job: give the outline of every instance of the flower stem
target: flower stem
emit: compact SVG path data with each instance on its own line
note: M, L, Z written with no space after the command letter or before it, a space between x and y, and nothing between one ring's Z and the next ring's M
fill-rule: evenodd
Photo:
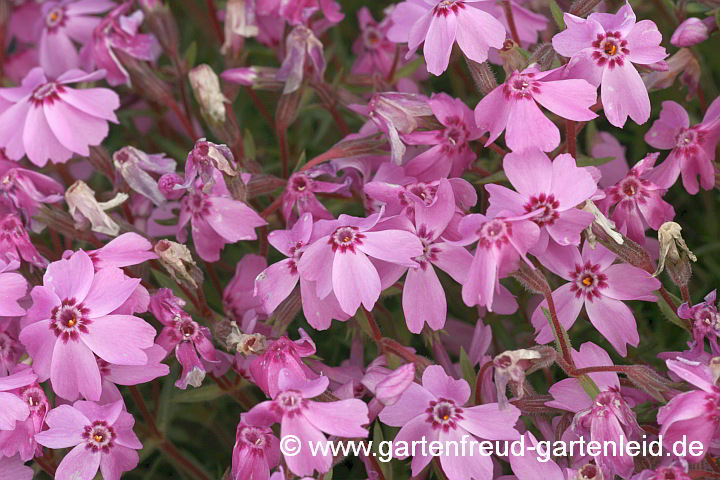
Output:
M512 9L511 0L503 0L502 4L508 24L510 28L511 36L514 42L520 46L521 43L516 24L515 25L514 15Z

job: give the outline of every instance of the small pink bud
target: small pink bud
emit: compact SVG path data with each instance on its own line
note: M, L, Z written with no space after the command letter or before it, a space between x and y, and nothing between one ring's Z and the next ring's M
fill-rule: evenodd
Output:
M385 405L393 405L397 402L408 387L415 379L415 365L412 363L407 363L394 370L376 385L375 394L378 400Z
M186 191L182 189L175 189L175 185L182 185L184 182L184 178L182 175L175 173L166 173L160 177L157 183L158 189L167 200L178 200Z
M710 33L717 27L715 17L713 16L702 20L696 17L689 18L681 23L677 28L673 34L670 41L672 45L679 47L689 47L700 43L708 39Z

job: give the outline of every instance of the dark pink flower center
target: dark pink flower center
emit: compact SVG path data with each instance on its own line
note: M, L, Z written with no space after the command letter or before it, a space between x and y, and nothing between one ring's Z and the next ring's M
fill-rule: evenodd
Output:
M311 191L314 183L307 175L301 174L296 174L292 176L288 186L291 191L297 194L307 193Z
M278 394L273 403L272 408L282 415L289 416L291 417L302 413L302 412L307 406L308 401L304 399L302 395L299 391L291 390L287 390Z
M715 423L716 425L720 424L720 392L719 394L715 388L715 392L706 394L705 400L706 400L705 406L707 414L709 419Z
M441 429L446 432L457 427L457 420L462 420L463 409L457 406L453 400L444 398L440 398L436 401L431 401L426 409L427 416L426 421L431 424L433 429Z
M425 225L421 225L417 234L422 243L424 248L423 255L416 257L414 260L418 262L423 270L427 270L429 262L434 262L438 260L438 254L441 251L438 247L434 246L432 239L434 232L427 230Z
M237 438L238 444L242 447L248 447L256 451L259 453L264 450L270 441L270 435L260 428L251 426L243 426L238 429Z
M64 87L61 85L54 82L50 82L39 86L33 91L30 101L36 106L40 106L46 103L51 104L58 100L59 100L59 93L64 93Z
M457 14L461 10L465 9L466 7L463 1L459 0L443 0L434 8L433 13L436 17L443 16L448 16L451 12Z
M533 94L541 93L540 82L534 79L534 73L522 74L516 71L515 71L505 83L503 87L503 92L506 99L513 99L517 100L524 99L532 99Z
M460 117L450 117L446 119L447 127L443 133L445 141L445 150L460 150L466 147L466 144L469 132L463 121Z
M685 156L690 156L695 155L702 146L704 142L705 132L695 127L692 127L687 129L681 129L676 138L676 145L675 149L681 154Z
M542 210L542 213L532 218L532 219L538 226L542 227L548 225L553 225L559 216L556 210L559 208L560 204L551 193L549 196L542 192L541 194L531 196L529 202L523 206L526 213Z
M656 474L648 480L689 480L692 478L682 469L678 467L661 467L655 470Z
M104 421L96 421L84 428L83 437L86 443L86 449L90 450L94 453L101 451L104 453L109 453L110 449L114 447L114 441L117 436L113 427L109 425Z
M210 213L209 209L212 204L210 196L200 191L197 191L184 198L185 205L192 214L194 218L200 219L205 218L205 220Z
M22 400L27 404L31 412L34 413L44 414L46 408L48 404L46 395L41 387L36 384L28 386L21 389L19 395Z
M376 27L372 26L368 26L363 32L363 38L364 44L367 49L372 50L376 49L382 46L382 41L384 36Z
M350 226L340 227L331 235L328 243L332 246L333 252L339 251L341 253L345 253L348 251L355 253L355 246L363 244L364 235L360 233L358 227Z
M512 235L512 225L508 222L499 219L495 219L487 222L482 225L476 233L479 237L478 246L487 249L494 247L498 249L509 243L509 240Z
M600 271L600 265L587 262L583 265L577 265L574 271L570 272L570 277L572 281L571 291L574 292L577 298L584 297L590 301L601 296L601 290L608 287L607 276Z
M595 50L593 51L592 56L598 66L607 66L611 68L624 65L624 57L630 53L627 40L623 39L620 32L608 32L604 34L597 34L596 40L592 44Z
M88 317L90 310L81 303L77 303L76 298L71 298L62 300L61 305L54 308L51 313L50 329L65 343L71 340L75 341L79 340L80 334L86 334L89 332L87 326L93 323Z
M645 179L639 178L631 173L610 189L610 194L612 198L613 202L620 202L620 206L627 208L632 208L636 203L645 204L651 192L649 189L651 186L651 182Z

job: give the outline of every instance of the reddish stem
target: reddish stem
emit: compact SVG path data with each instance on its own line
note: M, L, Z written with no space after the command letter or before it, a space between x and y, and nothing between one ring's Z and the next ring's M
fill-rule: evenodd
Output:
M49 463L45 461L44 457L35 457L34 460L36 464L52 478L55 478L56 469L57 467L53 463Z
M507 20L508 24L510 28L512 38L515 43L520 47L521 42L515 22L511 4L510 0L503 0L502 4Z
M483 380L484 376L487 371L493 364L492 360L484 363L477 375L476 381L475 404L480 406L482 403L481 387Z
M217 38L221 44L224 43L224 32L222 27L218 18L218 14L216 6L214 0L206 0L205 4L206 3L214 33Z
M266 219L274 212L280 208L283 202L283 199L284 195L281 195L276 199L261 213L261 217L265 219Z
M687 285L680 287L681 294L684 302L688 304L689 308L690 307L692 306L692 302Z

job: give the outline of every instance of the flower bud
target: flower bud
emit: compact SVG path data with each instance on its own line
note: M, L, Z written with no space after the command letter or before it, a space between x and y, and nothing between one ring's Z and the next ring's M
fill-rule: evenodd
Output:
M244 68L235 68L224 71L220 75L223 80L237 84L263 90L278 90L283 88L285 84L277 79L278 68L253 66Z
M202 114L207 121L212 124L220 124L225 122L226 114L225 103L230 103L221 91L219 79L218 77L209 65L203 64L194 68L189 72L188 77L196 99L200 106Z
M487 95L488 94L497 87L497 82L494 73L487 62L478 63L466 57L465 57L468 68L479 92L483 95Z
M668 272L674 282L679 286L686 286L691 274L691 268L688 260L696 262L697 258L689 249L681 235L682 227L678 224L674 222L667 222L662 225L658 231L658 237L660 244L660 256L657 269L652 276L658 276L667 265Z
M172 56L176 56L178 51L179 39L179 34L176 22L170 9L165 5L162 0L137 0L138 4L143 11L146 17L145 23L148 27L155 35L162 47Z
M678 47L689 47L702 42L708 39L710 33L717 28L716 18L712 16L701 20L701 19L694 17L689 18L684 21L677 27L670 40L671 44Z
M119 150L113 154L113 163L116 170L132 190L148 198L157 206L163 206L166 202L165 196L161 193L155 180L148 172L159 173L169 173L174 171L176 167L176 163L173 159L166 158L164 153L150 155L142 151L131 146L126 146Z
M652 90L665 89L672 85L675 80L679 76L680 82L684 84L688 87L688 100L694 96L698 86L701 72L700 66L697 60L690 50L686 48L682 48L666 61L668 68L666 71L653 71L642 75L643 81L648 90Z
M88 222L91 226L91 230L99 233L103 233L111 236L115 236L119 233L120 229L119 225L110 217L104 212L120 205L130 197L124 193L118 193L112 200L105 202L98 202L95 198L95 192L86 184L83 181L79 180L69 187L65 194L65 200L69 207L69 211L76 223L76 228L81 229L86 229Z
M541 71L545 71L550 69L555 59L556 55L555 51L551 43L545 43L538 46L536 50L533 53L528 61L529 65L537 64Z
M186 190L180 189L175 189L175 185L182 185L184 182L184 178L182 175L175 173L166 173L160 177L157 183L158 191L168 200L176 200L183 196Z
M187 269L187 265L195 268L196 264L192 257L190 250L185 245L167 240L161 240L154 246L154 251L158 256L159 262L163 265L174 280L179 283L184 280L197 289L197 284L195 279Z

